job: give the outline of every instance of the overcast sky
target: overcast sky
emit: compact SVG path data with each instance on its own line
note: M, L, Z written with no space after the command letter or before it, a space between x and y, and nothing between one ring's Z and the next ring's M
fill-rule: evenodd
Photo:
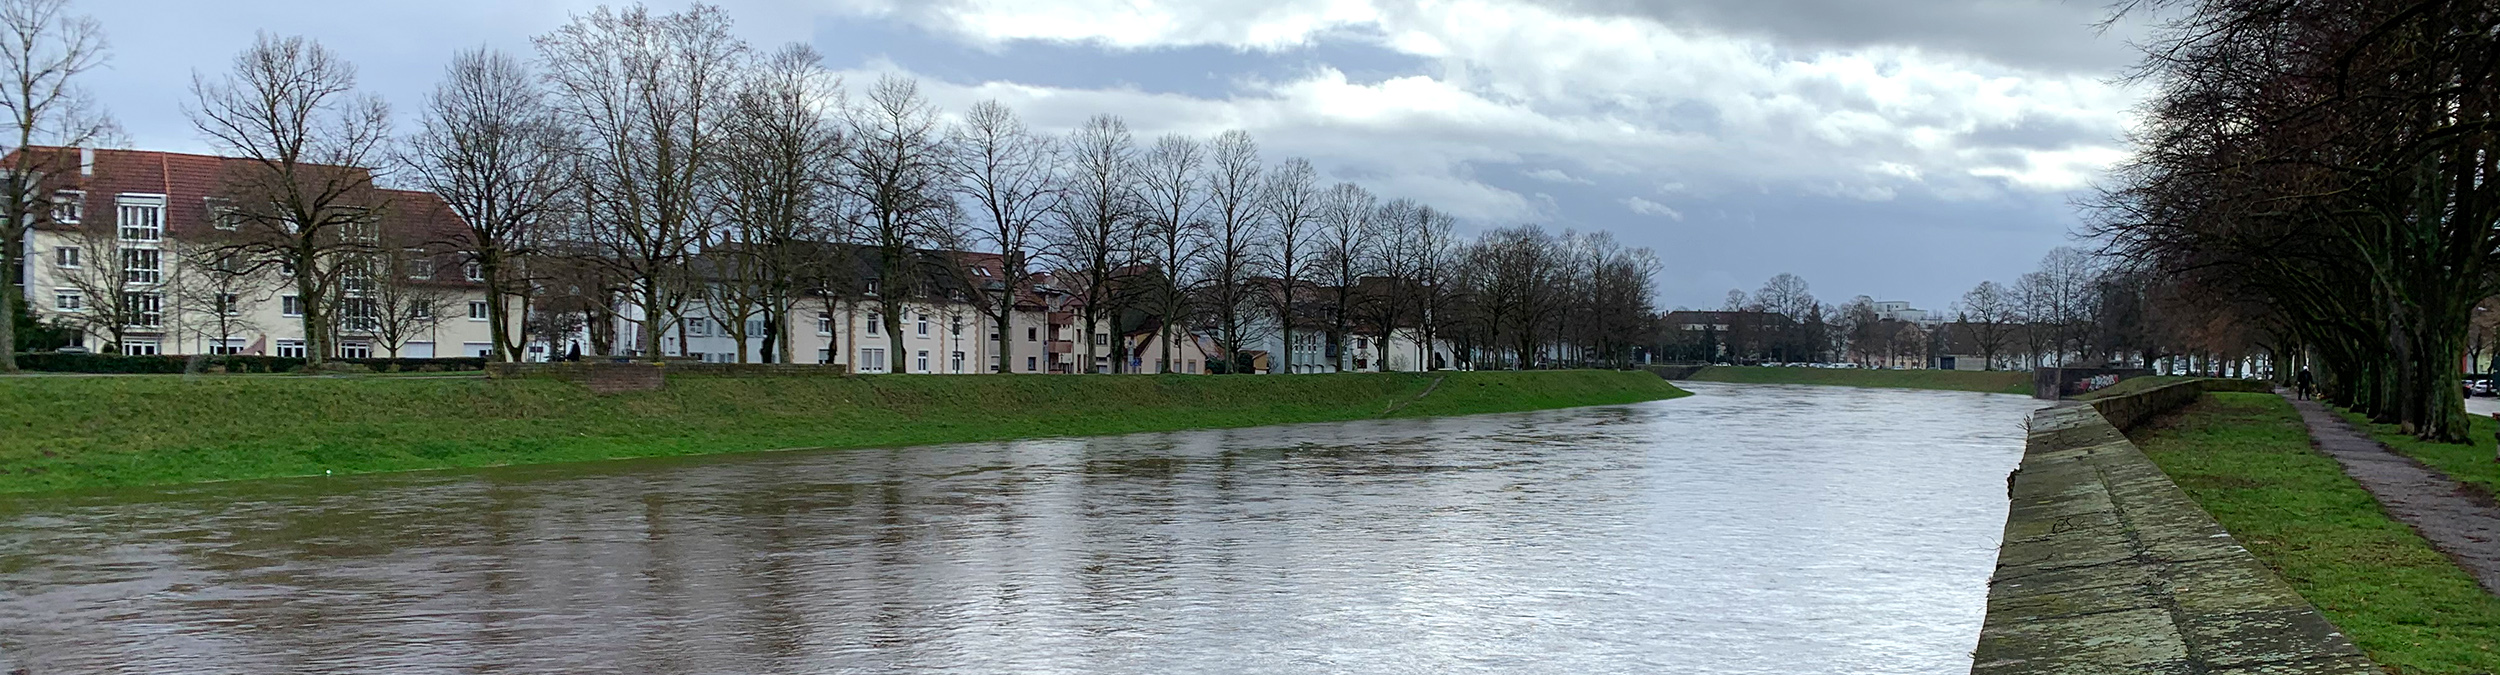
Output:
M1271 161L1305 155L1331 180L1350 180L1457 213L1468 230L1522 223L1605 231L1661 254L1661 306L1715 307L1731 287L1751 291L1775 273L1796 272L1829 302L1864 294L1940 310L1984 278L2009 283L2053 247L2070 243L2078 215L2069 203L2118 157L2134 89L2111 82L2132 59L2125 26L2101 33L2102 0L1034 0L723 0L743 36L760 48L806 40L857 88L883 73L913 74L950 111L989 97L1007 101L1039 129L1062 131L1101 111L1123 115L1140 136L1249 129ZM85 0L115 48L109 69L88 81L140 149L209 151L183 113L193 72L220 73L257 30L310 36L359 65L362 87L389 99L403 128L455 50L482 45L533 55L528 40L598 2L479 0Z

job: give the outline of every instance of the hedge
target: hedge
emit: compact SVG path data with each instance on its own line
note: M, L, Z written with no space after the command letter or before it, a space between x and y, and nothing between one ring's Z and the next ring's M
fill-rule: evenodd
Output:
M305 358L248 355L196 356L131 356L104 354L48 352L23 354L16 357L19 368L30 371L123 374L176 374L189 372L209 372L221 367L225 372L264 373L298 372L304 368ZM374 372L480 371L484 369L486 359L478 357L455 357L451 358L406 358L332 359L331 363L358 365ZM195 360L199 363L196 371L192 366Z

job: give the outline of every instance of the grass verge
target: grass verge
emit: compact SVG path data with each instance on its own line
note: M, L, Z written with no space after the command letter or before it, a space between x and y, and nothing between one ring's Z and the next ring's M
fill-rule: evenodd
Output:
M664 390L604 396L553 380L172 376L0 377L0 492L162 484L231 479L544 463L816 447L872 447L1364 419L1475 414L1650 401L1686 395L1654 375L1636 371L1536 371L1237 376L895 376L672 379Z
M1996 371L1901 370L1726 366L1703 367L1688 379L1695 381L1758 384L1801 384L1989 392L2029 395L2034 377L2028 372Z
M2143 451L2238 540L2317 606L2376 662L2399 673L2438 675L2500 672L2500 600L2484 592L2473 579L2406 526L2388 517L2366 491L2345 476L2335 461L2314 451L2298 413L2277 395L2253 393L2215 393L2173 416L2139 428L2133 435Z

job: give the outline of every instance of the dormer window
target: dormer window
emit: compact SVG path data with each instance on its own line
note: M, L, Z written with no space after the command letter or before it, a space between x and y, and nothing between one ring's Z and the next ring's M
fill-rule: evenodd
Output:
M162 240L164 201L162 196L137 196L125 195L117 199L117 223L121 240L127 242L155 242Z
M205 208L209 221L215 229L226 231L234 231L240 228L242 217L227 198L209 197L205 199Z
M472 282L481 282L486 280L480 263L472 261L463 265L463 273L465 280Z
M53 198L51 219L56 223L65 224L76 224L81 221L85 196L84 191L64 190L56 193Z

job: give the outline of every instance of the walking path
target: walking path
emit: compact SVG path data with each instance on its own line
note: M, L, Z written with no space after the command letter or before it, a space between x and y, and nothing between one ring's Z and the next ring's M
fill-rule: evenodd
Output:
M2333 458L2393 516L2413 528L2439 550L2450 556L2489 592L2500 596L2500 510L2489 498L2412 459L2393 452L2316 401L2295 399L2291 402L2301 414L2318 448Z

